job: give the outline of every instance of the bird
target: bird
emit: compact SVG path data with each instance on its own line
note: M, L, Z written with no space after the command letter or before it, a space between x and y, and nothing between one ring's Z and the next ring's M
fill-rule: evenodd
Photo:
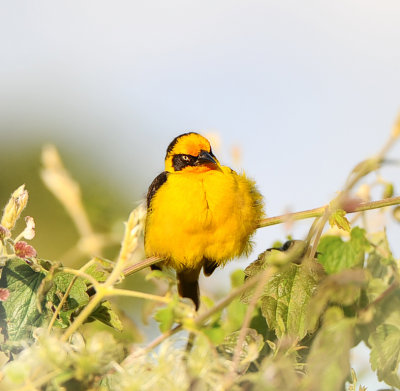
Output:
M197 311L200 304L199 275L202 268L205 276L210 276L216 268L237 257L249 254L252 247L251 237L257 228L260 220L264 217L264 206L263 199L254 182L243 173L239 174L227 166L222 166L214 154L210 143L205 137L195 132L188 132L175 137L166 150L165 169L152 181L147 193L147 214L145 224L144 246L147 257L158 257L163 260L159 264L152 265L152 269L161 269L160 265L175 269L178 282L178 292L181 297L192 299Z

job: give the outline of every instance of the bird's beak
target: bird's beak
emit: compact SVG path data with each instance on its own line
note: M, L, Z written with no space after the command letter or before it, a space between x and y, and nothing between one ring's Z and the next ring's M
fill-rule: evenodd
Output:
M214 157L209 153L206 151L202 150L198 156L195 164L198 165L200 165L208 163L218 164Z

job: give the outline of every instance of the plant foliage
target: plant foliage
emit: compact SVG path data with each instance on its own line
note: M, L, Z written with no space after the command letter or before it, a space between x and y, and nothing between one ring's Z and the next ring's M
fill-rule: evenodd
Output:
M114 263L99 257L91 259L79 269L69 268L58 262L40 259L33 247L20 239L32 239L34 235L34 219L28 218L23 233L14 234L16 221L21 215L28 200L28 194L23 186L15 191L5 208L0 227L0 325L1 331L0 390L165 390L344 390L366 390L357 384L356 373L351 369L350 350L362 342L369 346L371 368L388 386L400 388L400 262L393 257L385 229L374 232L357 225L358 220L347 220L346 214L360 210L358 217L366 218L369 203L348 207L352 189L364 176L379 168L378 160L365 160L353 170L344 190L315 219L305 241L292 241L266 250L243 271L235 271L231 277L231 291L217 303L211 297L203 297L201 311L197 314L190 300L178 298L174 275L167 270L148 273L148 278L164 288L160 295L117 287L125 277L159 260L153 259L131 264L139 245L143 231L144 211L142 205L133 211L128 220L120 252ZM48 186L74 217L75 223L85 221L85 229L81 229L81 249L88 254L95 249L100 253L107 239L94 231L86 219L76 184L65 170L52 149L52 158L46 157L43 175ZM159 325L160 334L147 345L123 336L128 330L126 317L117 304L109 300L117 295L144 299L148 305L144 308ZM400 203L399 199L382 200L382 207ZM66 193L64 187L74 194L69 198L56 192ZM323 233L323 229L328 221L333 228Z

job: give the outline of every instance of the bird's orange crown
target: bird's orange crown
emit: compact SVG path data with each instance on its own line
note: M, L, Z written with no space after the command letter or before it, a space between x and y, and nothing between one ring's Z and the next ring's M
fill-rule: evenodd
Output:
M199 134L194 132L189 132L176 137L170 144L167 149L165 160L165 171L172 173L181 172L189 172L198 173L213 170L220 170L220 166L218 161L212 151L211 146L208 140Z

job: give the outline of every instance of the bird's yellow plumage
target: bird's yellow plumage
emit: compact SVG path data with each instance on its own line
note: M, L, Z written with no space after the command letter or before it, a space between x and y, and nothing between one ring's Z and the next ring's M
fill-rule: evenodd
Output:
M198 308L198 276L202 266L206 275L211 274L215 267L223 265L229 260L249 251L251 247L250 239L263 215L262 197L255 187L254 183L243 174L239 174L227 167L221 166L213 154L208 140L196 133L187 133L175 138L168 148L165 163L165 171L154 180L148 191L148 211L145 235L145 250L147 256L158 256L164 259L163 264L174 268L177 272L179 283L179 290L182 296L191 297Z

